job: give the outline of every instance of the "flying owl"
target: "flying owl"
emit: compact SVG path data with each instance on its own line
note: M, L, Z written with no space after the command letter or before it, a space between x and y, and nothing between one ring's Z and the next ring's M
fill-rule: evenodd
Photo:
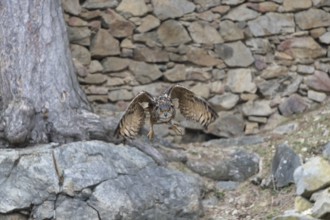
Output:
M203 99L198 97L191 91L179 85L168 87L160 96L156 97L145 91L140 92L131 102L121 118L116 128L115 133L116 137L120 136L126 138L132 138L138 134L145 121L146 115L146 111L148 111L150 115L150 130L147 137L152 140L154 136L153 124L168 123L172 129L177 133L182 135L182 132L173 120L175 116L176 110L172 100L178 99L178 107L181 113L185 118L193 120L202 124L205 128L218 117L217 112L212 108L208 102ZM143 107L142 103L148 103L147 107Z

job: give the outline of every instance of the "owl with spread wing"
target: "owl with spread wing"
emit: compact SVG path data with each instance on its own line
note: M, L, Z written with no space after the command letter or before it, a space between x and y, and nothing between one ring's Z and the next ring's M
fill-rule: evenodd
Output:
M170 87L163 92L160 96L156 97L145 91L140 92L131 102L121 118L115 130L115 135L127 138L132 138L137 135L144 124L146 116L146 111L148 111L150 115L150 130L147 137L152 140L154 136L154 132L153 128L154 124L166 123L177 133L182 135L182 132L173 120L176 114L176 110L173 101L174 99L178 99L178 107L182 115L186 118L198 122L204 126L205 128L218 117L217 112L212 108L208 102L201 98L196 96L193 92L180 85L176 85ZM143 107L142 103L147 103L147 107Z

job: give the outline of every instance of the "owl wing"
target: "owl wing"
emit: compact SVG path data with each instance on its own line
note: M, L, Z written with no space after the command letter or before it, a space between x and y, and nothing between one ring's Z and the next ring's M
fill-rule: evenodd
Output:
M149 108L152 104L153 106L154 100L153 96L149 93L144 91L142 91L133 99L122 116L115 130L115 136L119 137L120 136L124 137L131 138L137 135L142 127L144 123L145 119L145 111L143 107L142 107L140 103L143 102L147 102L149 106Z
M177 98L179 104L178 108L179 108L181 113L185 118L193 120L200 123L201 124L206 128L211 122L215 121L218 116L217 112L213 109L207 101L201 98L196 96L193 92L180 85L175 85L167 90L166 93L173 99Z

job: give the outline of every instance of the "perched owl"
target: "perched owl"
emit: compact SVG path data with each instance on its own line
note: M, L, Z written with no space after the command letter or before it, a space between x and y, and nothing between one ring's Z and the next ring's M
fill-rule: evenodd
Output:
M170 128L180 134L182 134L181 130L177 126L172 120L175 116L176 111L173 103L173 99L178 99L179 106L177 106L184 117L198 122L204 126L205 128L218 117L216 111L210 106L208 102L203 99L198 97L191 91L180 85L177 85L167 88L159 97L154 97L149 93L145 91L140 92L131 102L124 113L119 122L115 131L115 135L127 138L132 138L138 134L144 123L146 115L145 111L150 112L150 130L148 134L148 139L153 139L154 135L153 124L167 123L170 124ZM147 107L143 108L142 103L148 103Z

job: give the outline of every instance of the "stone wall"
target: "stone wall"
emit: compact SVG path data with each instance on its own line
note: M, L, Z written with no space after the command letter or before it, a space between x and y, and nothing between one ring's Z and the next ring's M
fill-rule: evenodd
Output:
M305 111L314 105L324 102L330 89L330 80L328 76L330 69L330 12L330 2L326 0L275 0L271 1L253 0L73 0L62 0L71 44L71 48L79 79L91 102L98 103L107 103L108 111L123 111L129 102L139 91L144 90L157 94L169 84L181 84L208 100L219 111L220 118L209 127L209 133L218 136L226 137L257 133L262 129L275 126L280 118ZM203 129L195 124L183 123L188 129Z

